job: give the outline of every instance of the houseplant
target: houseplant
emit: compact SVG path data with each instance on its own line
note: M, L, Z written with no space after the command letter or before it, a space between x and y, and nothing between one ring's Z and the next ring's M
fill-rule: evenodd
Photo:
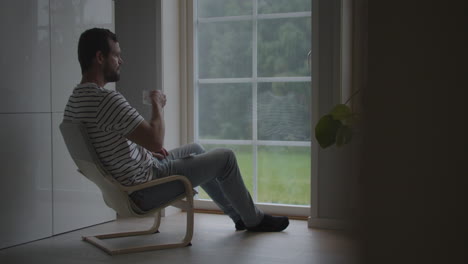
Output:
M334 145L340 147L350 142L352 138L353 134L353 127L358 120L358 114L352 111L352 109L347 105L355 95L359 93L360 90L356 90L344 104L339 104L335 105L333 109L327 114L321 117L315 127L315 136L320 146L324 149Z

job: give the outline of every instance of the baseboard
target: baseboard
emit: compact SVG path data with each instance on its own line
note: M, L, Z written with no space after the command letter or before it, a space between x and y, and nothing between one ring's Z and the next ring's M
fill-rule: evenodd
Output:
M311 228L327 229L342 230L349 228L350 224L347 222L343 220L332 219L322 218L309 218L308 221L308 227Z
M307 220L310 213L310 207L306 206L290 206L274 204L256 204L263 212L274 215L280 215L287 216L291 219L300 220ZM194 202L195 212L206 213L222 213L219 208L214 202L207 200L195 200Z

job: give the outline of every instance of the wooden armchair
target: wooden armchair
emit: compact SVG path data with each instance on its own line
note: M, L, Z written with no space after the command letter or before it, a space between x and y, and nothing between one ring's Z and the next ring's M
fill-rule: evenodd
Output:
M104 168L100 162L94 149L90 143L86 129L82 123L65 120L60 125L60 129L69 153L76 164L79 172L98 186L102 193L106 205L115 210L118 215L124 217L143 217L154 216L154 224L150 229L141 231L116 233L110 234L83 237L82 239L96 246L111 255L146 251L180 247L191 245L191 241L193 234L194 220L193 201L194 191L190 182L186 177L179 175L175 175L151 181L140 185L128 187L122 185L111 176ZM180 241L173 243L125 248L113 248L103 241L105 239L133 236L145 235L157 233L161 222L161 210L168 206L174 206L185 210L187 218L185 237ZM172 181L181 181L184 185L185 189L185 193L175 199L149 211L143 211L138 208L128 196L132 192L153 186L166 183Z

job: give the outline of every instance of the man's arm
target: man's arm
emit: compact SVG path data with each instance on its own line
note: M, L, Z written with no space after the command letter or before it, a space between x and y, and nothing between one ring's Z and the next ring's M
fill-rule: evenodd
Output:
M163 108L166 103L166 97L161 91L157 90L151 92L150 96L152 104L152 116L149 122L145 120L140 123L131 133L127 135L127 138L137 144L153 152L159 152L163 147L164 138L165 134L165 126L163 114Z

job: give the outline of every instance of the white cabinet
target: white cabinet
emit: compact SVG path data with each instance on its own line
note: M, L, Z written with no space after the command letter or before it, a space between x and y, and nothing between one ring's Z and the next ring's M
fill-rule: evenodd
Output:
M77 57L77 44L80 34L86 29L94 27L108 28L114 31L114 2L110 0L18 0L14 1L0 1L0 33L2 37L0 44L0 70L2 74L2 81L0 85L0 181L0 248L8 247L84 227L116 219L115 213L106 206L97 187L76 172L76 168L67 151L58 127L62 119L64 108L72 89L81 80L81 73ZM115 85L111 85L106 88L115 89Z
M1 95L0 98L0 113L31 112L50 112L50 50L48 1L32 1L21 0L19 1L0 1L0 32L2 37L0 47L0 71L2 75L0 86Z
M0 206L1 215L0 220L0 248L30 241L46 237L52 235L52 205L51 136L51 125L50 114L0 114L0 123L2 127L0 131L0 159L1 163Z

